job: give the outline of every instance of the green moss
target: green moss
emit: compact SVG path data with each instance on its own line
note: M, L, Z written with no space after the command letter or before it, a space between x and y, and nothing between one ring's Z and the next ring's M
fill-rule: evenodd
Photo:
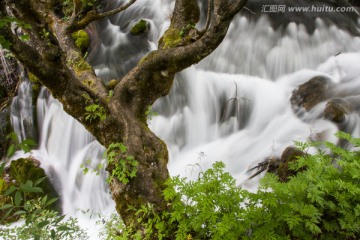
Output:
M32 73L30 72L28 72L28 78L32 84L32 96L33 104L36 103L36 100L40 92L42 84L41 86L41 84L38 77Z
M147 32L148 28L147 23L145 20L141 19L140 21L133 26L131 30L131 34L135 35L139 35L143 33Z
M160 40L160 45L163 45L163 49L175 47L181 43L182 39L181 33L178 29L174 28L169 28L164 35Z
M83 30L78 30L80 31L75 32L72 34L72 38L74 39L76 45L82 52L86 52L86 51L88 48L90 43L90 39L88 34L87 32Z
M92 88L94 84L94 80L90 79L86 79L84 80L83 81L84 85L89 86L87 87Z
M28 72L28 76L29 80L33 83L39 83L39 78L37 76L30 72Z
M111 79L113 80L110 80L106 86L107 88L111 90L114 89L118 82L116 79Z

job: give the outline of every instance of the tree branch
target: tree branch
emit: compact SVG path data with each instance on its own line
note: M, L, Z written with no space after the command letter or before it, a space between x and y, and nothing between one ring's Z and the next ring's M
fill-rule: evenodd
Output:
M200 61L214 51L222 41L226 35L229 26L234 16L241 8L246 2L246 0L238 0L237 5L229 5L227 0L215 0L216 9L214 5L214 19L212 24L203 36L194 42L184 42L184 45L169 46L160 41L160 49L152 52L145 57L137 66L126 75L114 89L114 99L120 99L132 108L133 112L140 114L145 106L151 105L158 98L167 94L171 88L174 74ZM166 38L167 34L172 34L179 37L178 32L173 33L175 28L178 30L188 22L184 9L188 11L193 11L194 7L189 7L189 1L197 2L192 0L178 0L175 6L183 6L182 11L173 16L171 25L162 38ZM238 11L234 10L233 6L237 6ZM192 14L188 12L187 15ZM195 19L195 15L192 15Z
M69 25L68 30L71 32L73 32L84 28L89 24L94 21L106 18L107 17L114 15L121 12L125 10L138 0L130 0L128 3L117 8L106 12L100 13L98 13L94 10L91 11L86 14L82 19L77 22L74 22Z

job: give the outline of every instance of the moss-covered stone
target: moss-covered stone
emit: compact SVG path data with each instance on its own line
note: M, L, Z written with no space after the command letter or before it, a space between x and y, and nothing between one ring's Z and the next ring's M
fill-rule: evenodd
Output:
M90 39L88 34L87 32L83 30L79 30L79 31L73 33L72 36L74 40L76 45L83 53L87 51L88 48L90 43Z
M117 84L119 82L115 79L111 79L113 80L110 80L106 86L109 90L113 90Z
M148 26L147 21L146 21L142 19L134 25L131 30L131 34L135 35L139 35L144 33L148 31Z

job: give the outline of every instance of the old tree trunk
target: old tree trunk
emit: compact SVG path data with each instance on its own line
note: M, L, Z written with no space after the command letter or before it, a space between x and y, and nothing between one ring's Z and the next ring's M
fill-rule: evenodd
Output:
M110 162L106 170L111 174L127 156L132 156L137 161L136 176L125 176L129 183L115 176L109 184L117 210L127 225L135 221L134 211L128 211L128 205L138 209L143 205L148 203L153 204L156 212L167 211L167 204L163 199L162 192L165 182L169 176L167 168L168 154L166 144L148 129L145 110L159 98L168 94L172 86L174 74L198 62L210 54L223 40L234 15L238 13L245 3L245 0L210 0L209 4L207 25L202 29L187 29L189 25L195 26L199 19L199 8L196 0L177 0L169 28L159 42L159 49L151 52L143 59L116 85L113 94L109 94L102 81L95 74L91 66L85 61L81 52L75 44L71 34L92 22L123 11L137 1L133 0L117 8L107 12L97 12L93 0L75 0L71 1L57 0L0 0L0 19L10 19L9 23L0 28L0 34L9 45L9 48L27 70L38 77L40 82L50 90L54 97L62 103L64 110L88 129L104 147L108 147L116 143L123 143L127 148L126 152L121 152L119 148L113 148L117 160ZM89 110L89 106L94 107L94 111ZM29 37L24 41L24 34ZM14 28L14 18L17 23ZM134 166L126 165L129 169Z

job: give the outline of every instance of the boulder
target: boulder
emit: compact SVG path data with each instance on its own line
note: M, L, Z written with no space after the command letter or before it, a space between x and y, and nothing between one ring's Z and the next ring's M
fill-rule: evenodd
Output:
M279 176L279 180L286 182L290 176L292 176L297 175L295 171L289 169L289 163L296 161L299 157L307 156L306 155L306 153L294 147L287 147L283 152L281 156L280 160L276 169L272 172Z
M319 103L326 100L327 98L326 93L330 85L330 80L324 77L320 76L316 76L305 83L301 85L295 90L294 90L290 99L293 109L295 110L299 108L303 108L307 111L311 110L311 109Z
M289 163L296 161L299 157L306 156L306 153L294 147L290 146L285 149L282 154L280 158L277 158L271 157L260 163L255 167L248 170L249 171L255 170L256 169L257 171L249 177L250 179L256 176L265 171L272 173L278 176L280 180L281 181L286 182L288 181L290 176L293 176L297 173L292 170L289 169Z
M330 99L332 100L328 101L324 110L324 118L329 120L335 123L339 124L343 122L344 122L346 114L348 114L350 109L350 108L349 104L345 101L341 99Z

